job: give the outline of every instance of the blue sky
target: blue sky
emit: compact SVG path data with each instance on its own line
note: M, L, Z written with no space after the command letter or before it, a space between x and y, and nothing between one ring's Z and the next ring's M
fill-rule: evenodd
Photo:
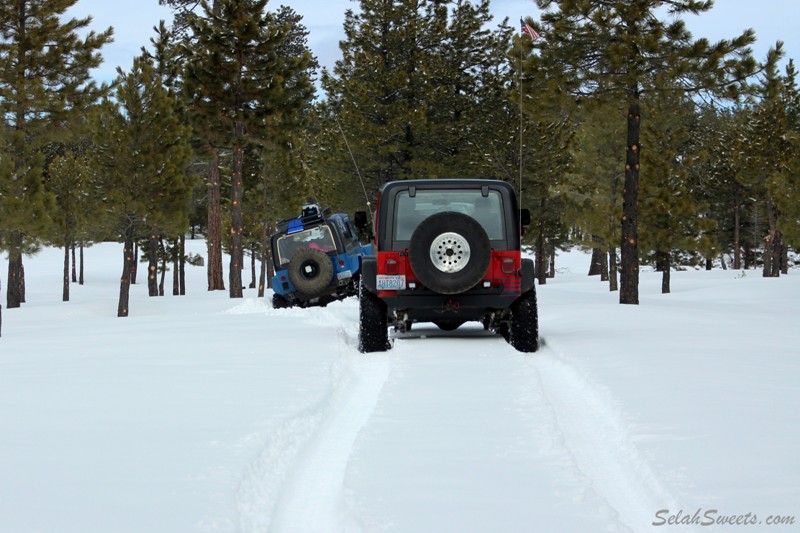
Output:
M702 15L685 19L695 37L706 37L713 41L733 37L749 27L755 28L758 41L753 48L757 59L763 59L768 49L779 39L784 41L787 56L800 61L800 33L796 29L796 21L800 19L800 0L716 0L713 10ZM92 27L99 30L112 26L115 32L115 42L102 50L105 61L103 66L95 72L95 77L101 80L109 80L115 77L115 68L120 65L125 71L130 68L132 59L154 34L152 29L160 19L171 20L170 10L159 5L157 0L79 0L68 13L83 16L91 14L94 20ZM343 37L342 26L345 10L358 7L358 1L351 0L270 0L269 9L275 9L282 4L289 5L304 18L304 23L310 32L309 44L323 66L332 66L339 56L338 42ZM533 0L492 0L491 5L497 23L507 16L513 25L522 16L539 17Z

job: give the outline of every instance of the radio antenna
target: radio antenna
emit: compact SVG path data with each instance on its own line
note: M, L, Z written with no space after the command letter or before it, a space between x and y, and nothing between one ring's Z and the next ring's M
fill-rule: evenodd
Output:
M367 211L371 224L372 220L372 212L371 203L368 196L365 185L353 153L351 149L345 133L337 116L334 113L334 118L340 131L352 161L361 185L367 207L368 207Z

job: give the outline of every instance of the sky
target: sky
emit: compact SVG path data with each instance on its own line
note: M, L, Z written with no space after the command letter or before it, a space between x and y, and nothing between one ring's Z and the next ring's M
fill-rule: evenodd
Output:
M796 22L800 16L800 3L796 0L717 0L713 9L699 16L692 16L685 19L695 37L706 37L713 41L736 36L749 27L756 30L757 43L753 48L757 60L763 60L769 47L779 40L784 41L788 58L800 58L800 32L796 32ZM95 77L103 82L114 78L117 65L128 71L134 56L139 54L141 47L148 45L159 19L171 20L170 10L158 4L158 0L79 0L68 13L72 15L93 17L92 28L99 31L110 26L114 28L115 42L101 50L106 62L95 73ZM309 44L322 66L331 68L340 56L338 44L343 37L342 26L346 9L356 9L359 4L357 0L271 0L268 6L272 10L283 4L288 4L304 18L304 23L309 31ZM539 13L533 0L491 0L492 11L498 24L506 16L512 25L522 16L537 19Z

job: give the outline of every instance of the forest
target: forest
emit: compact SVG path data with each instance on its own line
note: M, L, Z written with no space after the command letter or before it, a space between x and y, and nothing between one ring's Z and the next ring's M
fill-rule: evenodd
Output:
M321 68L309 48L303 19L291 8L257 0L158 0L172 8L173 20L160 23L129 71L118 69L115 81L101 84L90 77L114 31L86 32L89 19L65 19L64 12L79 0L0 0L0 105L4 120L0 133L0 250L8 256L5 307L18 308L25 302L24 259L45 246L64 248L63 299L68 302L70 283L81 282L83 249L103 240L121 242L119 317L129 316L128 293L142 263L151 297L165 294L166 273L171 271L172 294L184 294L183 267L186 261L205 261L208 291L228 291L230 298L240 298L247 283L264 295L270 270L269 238L277 220L293 215L308 196L340 213L373 208L380 187L388 181L411 178L498 178L512 183L534 219L523 237L535 255L539 284L555 274L555 251L577 245L593 251L592 269L625 304L638 304L638 272L646 264L662 272L662 292L670 292L670 271L679 268L758 269L766 278L787 274L800 241L800 97L795 66L777 41L765 58L752 57L753 30L716 42L691 35L680 16L709 9L710 2L695 0L535 0L543 14L539 20L492 21L489 0L361 0L346 13L340 59L331 69ZM205 238L208 252L205 258L185 254L186 238Z

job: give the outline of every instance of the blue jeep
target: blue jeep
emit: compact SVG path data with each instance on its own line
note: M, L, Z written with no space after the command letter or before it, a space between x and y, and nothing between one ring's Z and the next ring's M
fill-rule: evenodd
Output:
M360 279L362 258L372 253L372 244L362 245L355 225L346 213L330 214L329 208L323 210L315 201L303 205L300 216L279 222L276 231L271 238L271 246L275 275L272 279L273 299L273 308L284 308L294 306L304 307L316 305L324 306L333 301L356 295ZM365 212L357 212L356 217L361 227L365 224L360 219L367 217Z

